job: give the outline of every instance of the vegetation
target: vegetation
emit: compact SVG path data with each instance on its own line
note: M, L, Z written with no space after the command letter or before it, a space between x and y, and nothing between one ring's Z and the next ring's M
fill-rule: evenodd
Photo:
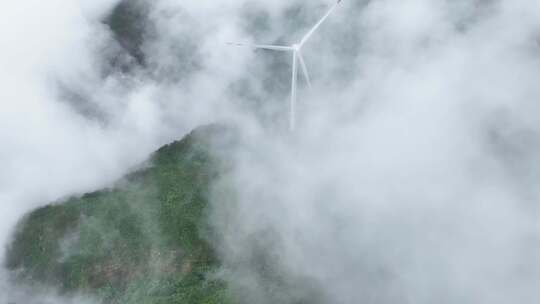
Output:
M32 285L48 284L57 287L65 293L80 292L97 295L106 303L209 303L230 303L225 283L215 278L214 273L219 267L219 262L210 244L206 241L208 232L206 217L208 202L207 195L212 181L220 175L222 164L209 153L214 138L223 138L223 128L213 126L197 130L182 140L161 148L151 157L148 167L130 174L111 189L96 192L41 208L27 215L21 222L7 253L7 265L17 280Z
M136 60L137 64L144 65L145 63L145 57L142 48L144 43L145 37L148 33L150 25L148 18L148 6L145 1L137 0L122 0L114 8L109 16L103 22L108 26L119 44L126 52Z

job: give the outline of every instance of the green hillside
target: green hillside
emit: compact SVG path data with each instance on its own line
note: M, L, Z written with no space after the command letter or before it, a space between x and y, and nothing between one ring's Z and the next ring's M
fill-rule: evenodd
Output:
M29 214L20 222L13 241L7 251L7 265L16 280L25 284L54 286L66 293L80 292L98 296L105 303L229 303L226 285L213 275L220 265L207 238L211 232L206 222L209 187L224 169L224 163L210 154L210 147L220 140L220 145L225 145L228 131L215 125L198 129L180 141L163 147L153 154L146 167L127 176L111 188L53 204L36 210Z

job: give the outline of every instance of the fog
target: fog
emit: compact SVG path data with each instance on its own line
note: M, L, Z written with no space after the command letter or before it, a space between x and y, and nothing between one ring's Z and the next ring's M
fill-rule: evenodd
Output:
M2 215L0 241L5 245L16 221L26 212L48 202L107 186L139 163L162 144L178 139L198 125L214 122L235 123L242 131L242 144L229 151L215 151L233 161L232 170L214 187L211 223L218 232L213 236L224 264L222 276L242 303L434 303L537 303L540 295L536 290L540 279L540 235L537 181L540 174L540 120L536 118L540 89L540 1L459 0L345 1L305 47L304 55L314 83L310 91L300 82L298 129L293 133L286 131L291 60L287 55L227 46L227 42L291 43L297 41L326 10L332 1L194 1L163 0L151 2L131 1L143 7L144 22L141 43L130 45L116 38L104 21L117 1L74 1L24 1L2 5L0 33L1 98L0 123L0 198Z
M229 266L224 272L246 303L293 303L307 298L311 303L535 303L540 297L536 290L540 277L537 190L539 121L534 113L538 110L539 43L538 5L531 2L457 1L372 1L363 5L346 1L312 43L307 44L307 60L316 77L314 93L305 93L302 102L300 130L287 139L257 135L246 140L245 146L235 152L235 168L215 193L215 222L221 232L222 253Z

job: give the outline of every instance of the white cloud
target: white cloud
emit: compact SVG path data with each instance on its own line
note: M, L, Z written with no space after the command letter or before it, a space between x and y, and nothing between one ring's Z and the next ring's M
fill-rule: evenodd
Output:
M316 83L312 93L302 89L298 132L290 136L278 130L285 129L289 67L279 55L226 47L226 41L288 40L303 33L325 10L327 2L165 1L154 2L151 19L157 30L142 46L154 71L102 78L99 72L100 52L112 37L97 20L115 3L105 0L97 2L29 1L7 4L1 15L0 80L2 84L0 120L0 198L3 217L0 240L5 240L11 227L23 212L59 197L104 186L120 176L160 144L178 137L200 123L232 119L247 131L245 146L230 153L236 165L228 178L238 200L224 203L221 195L215 197L214 223L223 233L219 240L229 279L249 301L251 295L261 303L294 298L317 289L320 300L335 303L375 302L450 303L536 303L540 268L535 255L539 250L537 181L540 122L536 117L540 92L536 83L540 76L540 7L532 1L346 1L307 47L305 56ZM57 80L91 94L87 103L105 113L106 124L83 115L58 98ZM271 295L260 276L255 251L268 252L271 265L296 290Z

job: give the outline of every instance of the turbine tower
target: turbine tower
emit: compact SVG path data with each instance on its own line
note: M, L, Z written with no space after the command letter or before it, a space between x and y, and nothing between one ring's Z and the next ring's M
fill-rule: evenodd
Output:
M292 77L291 86L289 127L291 131L294 131L296 124L296 114L297 92L298 64L300 64L303 74L309 87L311 87L311 81L302 53L302 49L306 43L317 30L332 13L341 2L343 0L337 0L328 11L307 33L299 42L289 46L270 45L260 44L228 43L231 45L246 47L250 47L256 49L262 49L275 51L290 52L292 53Z

